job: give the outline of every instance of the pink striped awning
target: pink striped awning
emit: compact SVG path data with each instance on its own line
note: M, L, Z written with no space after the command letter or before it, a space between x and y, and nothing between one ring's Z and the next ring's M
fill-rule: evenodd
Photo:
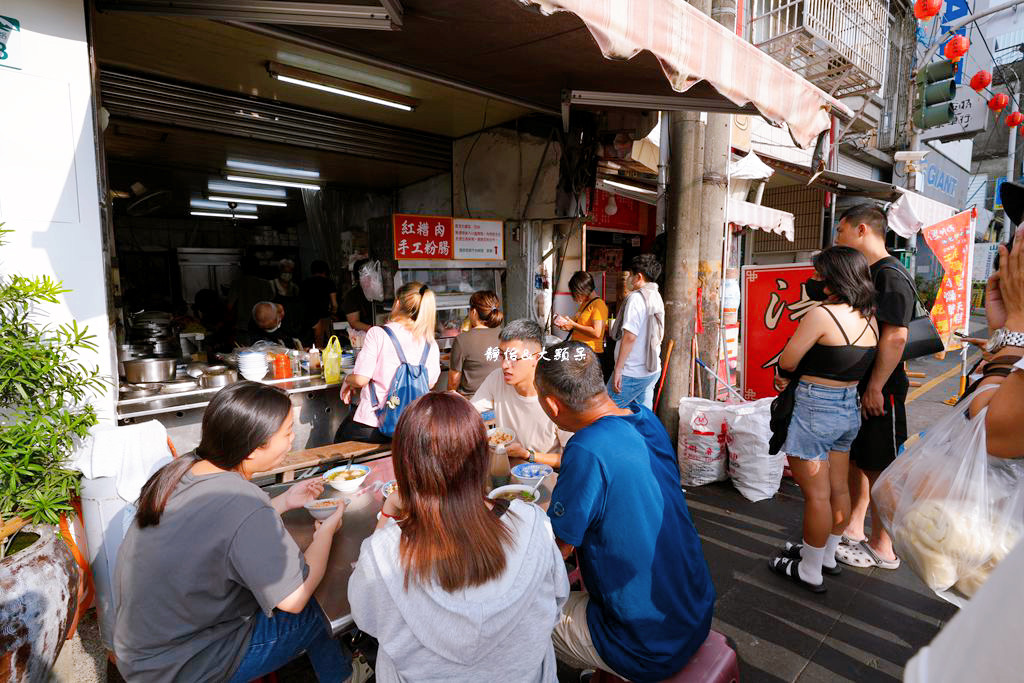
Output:
M795 229L794 214L736 199L730 197L728 208L727 219L730 224L741 228L750 227L778 234L790 241L794 241Z
M672 89L682 94L700 81L706 81L723 96L738 106L752 105L770 122L787 124L796 143L804 147L811 145L818 134L830 128L830 114L851 118L851 110L796 73L683 0L517 0L524 5L536 5L542 13L571 12L583 20L605 58L629 60L646 49L656 57ZM628 84L616 84L616 91L628 90Z

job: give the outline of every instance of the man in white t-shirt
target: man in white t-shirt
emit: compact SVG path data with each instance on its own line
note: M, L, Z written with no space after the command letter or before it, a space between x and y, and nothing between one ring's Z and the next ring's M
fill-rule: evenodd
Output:
M486 377L474 395L472 403L480 411L494 410L498 426L512 430L517 439L506 447L511 460L542 463L556 467L560 466L562 450L572 433L559 430L541 407L534 384L536 366L543 348L543 331L540 325L531 320L519 319L507 324L499 336L500 370L496 370Z
M610 397L621 408L635 402L653 410L654 385L661 371L660 348L664 333L664 304L655 281L663 269L653 254L642 254L632 258L630 283L632 291L626 299L608 335L617 341L615 353L615 366L607 387Z

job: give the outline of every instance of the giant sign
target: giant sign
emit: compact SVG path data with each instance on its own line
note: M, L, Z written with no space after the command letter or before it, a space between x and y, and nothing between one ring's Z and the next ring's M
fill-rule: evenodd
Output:
M956 163L936 150L932 149L924 160L918 163L920 170L925 182L923 192L925 196L957 209L962 208L966 200L969 187L969 173Z

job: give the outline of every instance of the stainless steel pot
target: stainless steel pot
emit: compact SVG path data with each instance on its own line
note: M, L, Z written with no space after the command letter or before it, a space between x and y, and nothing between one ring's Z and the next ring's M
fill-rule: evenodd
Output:
M173 358L140 358L124 361L125 378L130 383L166 382L175 379L177 360Z
M152 356L154 353L154 347L150 344L123 344L118 346L118 371L120 376L124 376L124 369L123 362L126 360L131 360L139 358Z
M236 371L228 369L222 371L212 372L208 371L199 377L199 384L204 388L217 388L227 386L237 381L238 377Z

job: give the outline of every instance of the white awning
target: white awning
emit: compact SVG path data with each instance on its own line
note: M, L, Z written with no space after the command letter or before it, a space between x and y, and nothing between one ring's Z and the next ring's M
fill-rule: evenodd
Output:
M794 217L791 213L736 199L729 199L728 218L729 223L737 226L754 228L781 235L790 241L794 240L795 231L794 222Z
M917 233L921 228L933 225L949 218L962 210L945 204L913 191L897 188L902 192L902 196L892 203L887 211L888 225L895 232L905 238L909 238Z
M536 5L545 14L567 11L581 18L606 58L630 60L646 49L656 57L672 89L683 94L702 81L707 82L721 95L736 106L751 104L769 121L787 125L796 143L802 147L811 147L818 134L830 128L832 113L844 119L854 115L848 107L695 7L682 0L517 0L524 5Z

